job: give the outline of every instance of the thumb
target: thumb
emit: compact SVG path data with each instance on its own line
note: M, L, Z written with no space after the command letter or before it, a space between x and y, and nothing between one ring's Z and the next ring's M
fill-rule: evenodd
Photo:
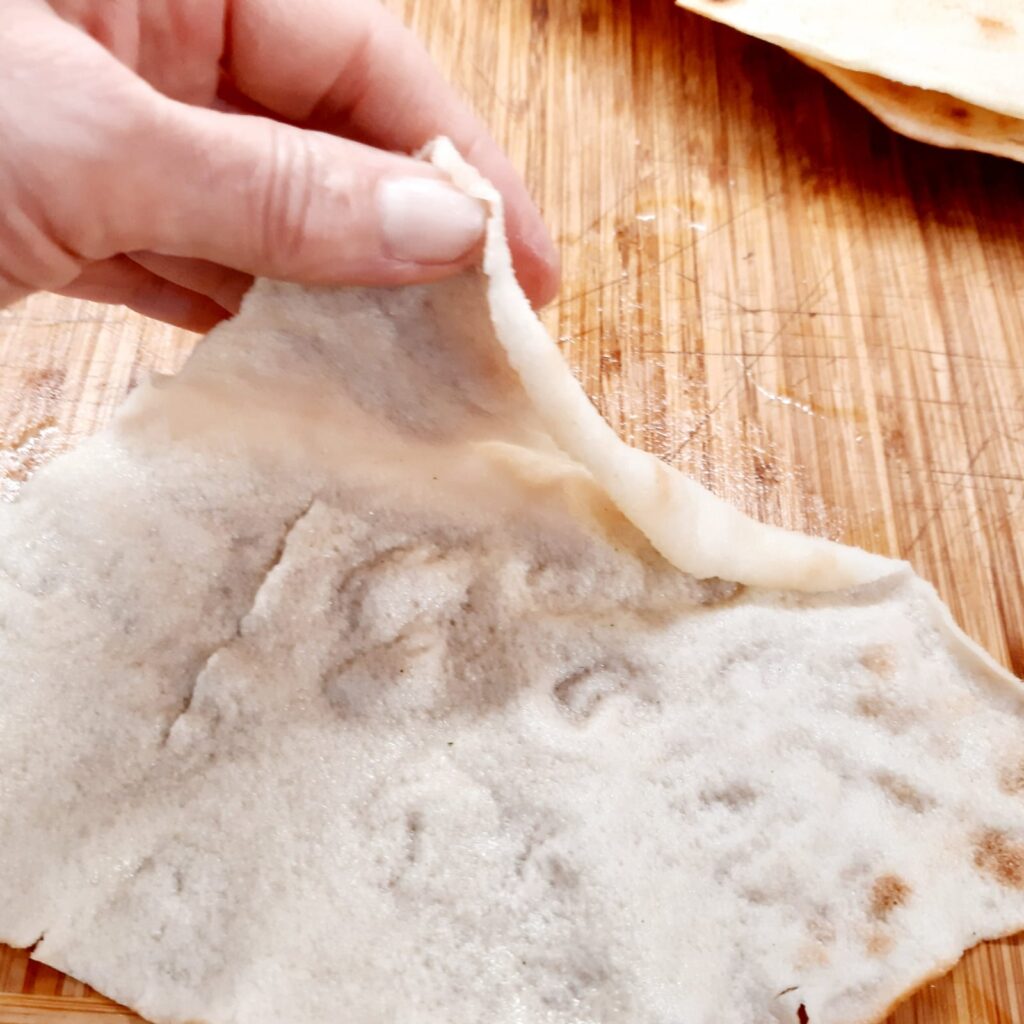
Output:
M148 125L118 183L116 207L105 214L114 240L121 251L147 249L174 256L197 257L258 275L315 283L387 285L431 280L446 276L475 261L485 225L483 204L459 191L427 164L332 136L250 115L218 112L159 99L159 122Z

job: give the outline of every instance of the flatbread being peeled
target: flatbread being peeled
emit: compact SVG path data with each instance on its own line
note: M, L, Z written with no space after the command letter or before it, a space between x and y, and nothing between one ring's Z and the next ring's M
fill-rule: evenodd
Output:
M237 318L210 333L178 376L138 387L107 430L41 470L0 518L0 937L162 1024L308 1024L470 1021L516 1024L758 1024L769 1021L862 1024L873 1019L976 942L1024 928L1024 702L1019 684L958 632L932 589L901 562L756 524L656 460L619 442L590 405L513 280L497 194L440 141L431 159L492 209L483 271L424 287L337 290L258 282Z

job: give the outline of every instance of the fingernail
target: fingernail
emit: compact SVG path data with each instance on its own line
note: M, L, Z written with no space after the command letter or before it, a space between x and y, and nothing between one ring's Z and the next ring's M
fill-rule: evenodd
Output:
M389 255L395 259L428 264L440 264L452 262L463 256L479 242L485 227L485 211L482 203L450 185L426 178L384 179L378 187L378 200L384 243Z

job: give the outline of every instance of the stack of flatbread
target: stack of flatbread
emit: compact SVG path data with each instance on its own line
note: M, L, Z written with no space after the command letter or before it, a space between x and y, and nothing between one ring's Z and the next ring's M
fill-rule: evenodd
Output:
M946 147L972 149L1024 161L1024 5L1010 0L909 0L857 0L676 0L679 5L786 48L831 79L893 129L918 140Z
M202 342L179 377L138 387L109 429L42 470L0 515L0 937L160 1022L224 1024L469 1024L865 1024L977 942L1024 928L1024 698L1021 686L958 631L932 589L900 562L755 523L651 456L623 445L589 403L513 279L498 195L441 143L432 158L492 209L483 271L425 287L333 290L258 282L239 316Z

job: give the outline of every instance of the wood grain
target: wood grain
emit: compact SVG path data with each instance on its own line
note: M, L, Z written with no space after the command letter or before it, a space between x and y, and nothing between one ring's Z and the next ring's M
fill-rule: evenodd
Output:
M451 79L469 96L523 170L562 247L565 280L562 296L544 315L567 358L609 419L625 436L672 461L755 515L908 558L940 591L966 629L1020 676L1024 667L1024 167L984 157L936 150L896 137L829 84L778 50L672 8L669 0L532 0L395 0ZM36 465L101 425L141 373L178 367L194 339L120 311L38 295L0 316L0 452L8 497ZM1024 942L1017 938L980 947L951 973L896 1010L891 1024L1024 1024ZM0 1024L134 1020L18 952L0 951Z

